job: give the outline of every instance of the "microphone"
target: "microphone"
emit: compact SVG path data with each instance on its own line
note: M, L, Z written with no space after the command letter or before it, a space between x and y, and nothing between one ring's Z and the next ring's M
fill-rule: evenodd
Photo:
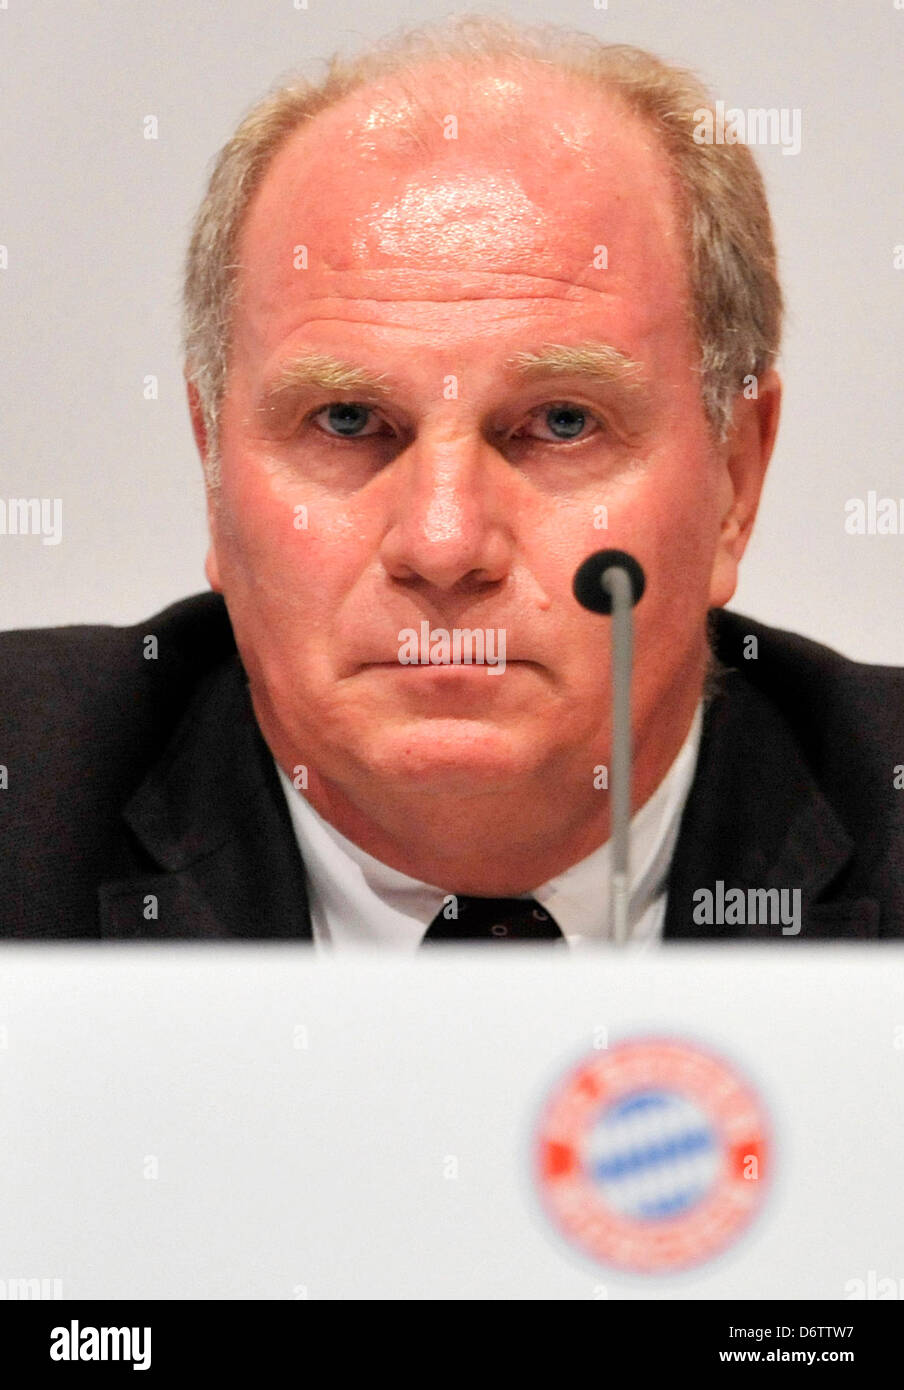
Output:
M611 614L613 606L613 597L607 585L603 583L608 569L613 568L626 570L631 583L632 606L636 604L644 593L646 582L643 570L635 558L623 550L611 549L596 552L587 557L578 568L573 578L573 592L579 603L588 610L602 614Z
M613 847L611 893L611 913L616 944L623 945L627 939L629 887L631 798L631 688L633 657L633 608L643 595L646 583L643 569L634 557L622 550L611 549L593 553L578 567L573 580L573 593L578 602L591 612L613 616L612 673L612 721L611 838Z

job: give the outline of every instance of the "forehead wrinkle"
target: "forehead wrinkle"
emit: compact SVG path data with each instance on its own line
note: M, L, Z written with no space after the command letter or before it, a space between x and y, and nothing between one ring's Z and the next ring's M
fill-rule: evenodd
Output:
M324 284L318 293L304 301L310 323L336 317L319 311L333 303L365 309L370 304L425 306L491 302L511 305L515 311L521 303L533 306L544 299L557 308L569 300L578 301L582 296L602 300L617 298L621 282L613 275L608 286L598 286L564 274L530 273L517 268L481 269L464 268L440 277L437 272L397 267L368 267L362 270L324 265L322 269ZM253 321L264 319L272 306L287 299L277 283L272 285L244 312ZM386 283L392 287L383 293L378 293L371 281ZM352 276L354 288L350 291L344 286Z

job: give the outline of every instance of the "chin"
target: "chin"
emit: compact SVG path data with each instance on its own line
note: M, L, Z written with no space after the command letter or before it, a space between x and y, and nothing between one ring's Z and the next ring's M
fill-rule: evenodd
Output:
M516 781L535 773L541 764L542 741L525 730L514 730L491 723L470 719L431 719L396 725L368 742L368 748L360 750L360 757L373 775L398 784L416 783L422 786L433 784L437 789L458 793L474 792L480 788L500 788L508 781Z

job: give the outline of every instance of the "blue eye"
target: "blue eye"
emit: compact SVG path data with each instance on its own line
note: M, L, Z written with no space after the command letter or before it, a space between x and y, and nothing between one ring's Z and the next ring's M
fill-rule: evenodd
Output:
M547 442L575 440L588 437L599 430L600 422L594 415L583 407L567 402L545 406L533 412L526 422L516 433L516 437L525 437Z
M565 404L550 407L545 410L544 423L554 437L562 439L573 439L578 437L583 433L587 420L587 412L576 406Z
M579 436L583 430L586 422L586 417L584 412L575 407L565 406L556 406L546 412L545 422L552 433L561 438L571 439Z
M376 433L381 422L371 407L353 402L334 402L316 413L313 418L328 433L333 433L342 437L357 437ZM325 416L325 424L321 422Z

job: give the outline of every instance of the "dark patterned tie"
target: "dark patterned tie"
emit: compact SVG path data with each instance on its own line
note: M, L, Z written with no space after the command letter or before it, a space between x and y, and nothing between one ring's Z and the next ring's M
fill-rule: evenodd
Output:
M422 943L428 945L435 942L513 941L554 941L565 942L565 937L550 913L532 898L486 898L457 895L455 901L457 916L445 915L451 908L440 911L429 926Z

